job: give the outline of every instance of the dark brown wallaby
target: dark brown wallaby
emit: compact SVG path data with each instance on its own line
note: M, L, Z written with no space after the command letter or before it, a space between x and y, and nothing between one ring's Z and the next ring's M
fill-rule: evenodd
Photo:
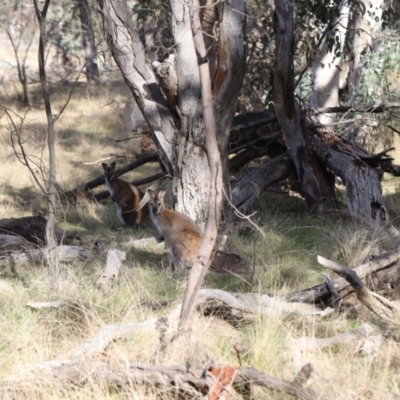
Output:
M139 225L148 228L154 227L151 217L149 206L147 203L141 208L138 207L144 194L135 186L115 176L115 169L116 165L114 161L111 165L104 163L102 164L104 171L105 179L105 183L110 194L117 207L117 214L119 219L124 226L134 227Z

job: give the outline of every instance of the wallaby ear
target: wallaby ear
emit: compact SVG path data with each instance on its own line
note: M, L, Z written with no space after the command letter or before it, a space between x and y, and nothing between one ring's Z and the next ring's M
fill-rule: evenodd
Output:
M147 192L150 198L151 199L153 200L156 196L156 194L153 190L149 189L147 189L146 192L146 194Z
M161 200L163 200L166 193L166 191L164 190L160 190L158 193L158 196L159 200L163 201Z
M102 163L102 168L103 166L104 171L107 171L108 167L108 164L104 163Z
M114 162L110 164L110 171L113 172L114 171L116 167L116 163Z

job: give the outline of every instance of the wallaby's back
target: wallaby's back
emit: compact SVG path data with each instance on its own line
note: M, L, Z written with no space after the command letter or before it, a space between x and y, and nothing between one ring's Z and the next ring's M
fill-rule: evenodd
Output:
M153 221L158 229L160 234L164 239L166 245L173 259L173 262L176 269L182 269L193 264L202 240L203 235L200 229L196 223L188 217L181 213L165 208L163 199L165 194L164 189L157 193L153 191L149 190L150 200L150 207Z
M115 176L115 161L109 166L104 163L102 164L104 171L106 185L112 198L115 202L117 206L117 214L119 219L124 226L133 227L139 225L149 228L153 226L150 213L149 205L147 204L140 209L138 209L138 205L143 197L143 193L135 186Z

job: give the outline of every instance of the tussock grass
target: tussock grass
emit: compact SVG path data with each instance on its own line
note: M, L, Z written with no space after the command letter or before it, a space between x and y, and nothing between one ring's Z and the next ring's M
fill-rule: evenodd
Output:
M4 381L26 366L52 359L68 358L74 348L109 324L128 324L167 314L183 295L184 288L181 280L171 272L165 249L159 247L137 250L130 245L131 240L150 236L145 230L122 229L116 216L115 207L110 199L97 205L81 197L75 206L64 202L58 213L59 224L78 233L77 243L89 248L100 239L105 249L114 247L126 251L127 260L117 281L109 292L104 293L97 290L95 284L106 264L106 253L84 263L64 264L60 266L60 292L58 298L66 301L67 305L57 310L33 310L26 307L27 301L48 301L54 298L48 288L48 273L45 265L25 265L18 268L15 275L8 267L0 271L0 380ZM368 311L355 309L350 299L348 312L323 318L282 317L274 314L256 318L252 323L230 325L215 316L197 316L194 323L193 345L190 357L195 369L213 360L219 365L239 365L232 345L240 343L243 366L257 368L279 378L292 380L303 363L312 362L319 374L312 386L317 392L329 398L387 399L400 393L400 354L398 343L400 332L384 326ZM384 229L371 232L364 227L355 225L340 213L320 217L307 214L303 201L297 197L269 192L262 195L255 219L266 236L244 234L235 225L228 242L229 250L242 255L251 267L245 276L207 276L205 285L235 292L241 291L271 294L278 297L322 282L324 270L315 260L318 254L352 268L367 260L373 252L392 249L398 245L398 240ZM138 151L132 142L115 143L114 139L129 137L128 114L130 99L125 88L120 83L112 82L96 88L79 86L66 112L57 123L58 182L62 189L68 190L102 174L100 161L92 165L84 165L111 155L122 158ZM47 209L45 200L33 186L28 173L18 161L10 145L8 124L4 117L0 120L2 152L0 156L0 218L19 217ZM69 387L50 380L46 386L17 395L19 399L151 399L168 397L155 388L133 387L109 390L101 384L90 382L78 387ZM373 356L361 356L357 344L347 344L326 350L302 353L300 359L294 360L291 346L292 340L303 336L328 337L357 327L365 322L376 325L378 332L385 335L379 353ZM154 353L160 341L158 334L142 334L138 332L128 339L114 342L99 357L119 366L129 361L154 364ZM44 113L39 100L27 115L26 150L46 161L44 129ZM400 206L397 199L400 187L393 179L384 182L386 203L394 225L399 227ZM178 341L158 355L157 363L170 365L186 363L189 357L186 347ZM124 179L132 180L154 173L158 166L154 164L138 169ZM259 399L286 399L284 396L255 387L254 396ZM66 87L53 96L55 109L61 107ZM0 398L6 398L0 386Z

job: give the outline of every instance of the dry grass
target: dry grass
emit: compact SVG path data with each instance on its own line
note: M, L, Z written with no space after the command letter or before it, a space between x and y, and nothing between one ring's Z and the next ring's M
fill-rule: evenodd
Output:
M28 265L18 268L16 276L7 268L1 271L0 292L0 380L5 380L26 366L48 360L67 358L73 348L108 324L136 322L168 313L176 299L182 297L184 287L170 272L165 254L153 251L135 251L127 244L130 239L149 235L144 231L127 231L120 228L111 201L98 205L81 199L77 205L66 207L59 214L61 223L80 233L82 242L89 247L94 240L101 239L106 248L116 247L127 251L127 263L117 283L109 293L104 294L95 289L94 285L105 264L104 255L85 263L62 265L59 297L69 304L57 310L35 311L26 307L27 301L45 301L53 298L48 289L48 276L45 265ZM320 375L311 386L321 395L337 399L390 399L400 395L399 384L400 353L398 345L399 333L392 327L384 327L370 312L351 309L342 315L318 319L282 318L273 314L258 318L254 323L234 327L215 317L197 317L194 328L195 358L198 365L204 365L212 359L218 364L238 365L232 345L240 343L244 349L242 354L243 366L256 368L283 379L293 380L299 366L294 363L291 340L303 336L327 337L355 328L365 321L375 325L385 337L379 353L372 357L359 355L357 345L347 344L327 350L302 353L300 363L312 362ZM398 240L384 231L370 232L349 222L345 216L337 215L321 219L307 214L300 199L280 195L264 194L258 222L266 236L250 237L234 230L228 244L231 250L244 256L251 266L252 274L244 277L207 278L207 285L234 291L244 290L279 295L320 283L324 272L315 260L318 253L350 267L363 263L375 249L391 249L398 245ZM62 189L68 190L101 174L100 162L90 165L84 165L111 156L126 157L139 151L132 141L116 143L115 139L129 137L129 94L123 84L117 79L95 87L78 86L69 106L56 125L57 137L58 181ZM0 120L1 137L0 204L0 218L18 217L45 210L45 202L32 184L28 171L18 161L10 144L10 124L4 116ZM93 381L78 387L66 387L58 382L50 381L39 390L19 395L18 399L141 399L168 398L153 388L132 387L110 390ZM113 363L136 362L151 363L159 341L158 335L138 334L126 340L118 341L110 345L101 356ZM46 165L45 134L45 117L37 86L30 87L34 105L26 116L24 134L27 153L41 158ZM391 180L384 183L388 207L395 225L399 227L398 183ZM186 360L185 350L179 342L158 357L159 364L183 364ZM21 116L23 112L11 98L15 90L13 82L4 89L0 103L14 109ZM62 105L69 89L65 87L52 95L55 113ZM256 388L254 396L259 399L283 399L288 397ZM153 173L157 165L136 170L125 178L134 179Z

